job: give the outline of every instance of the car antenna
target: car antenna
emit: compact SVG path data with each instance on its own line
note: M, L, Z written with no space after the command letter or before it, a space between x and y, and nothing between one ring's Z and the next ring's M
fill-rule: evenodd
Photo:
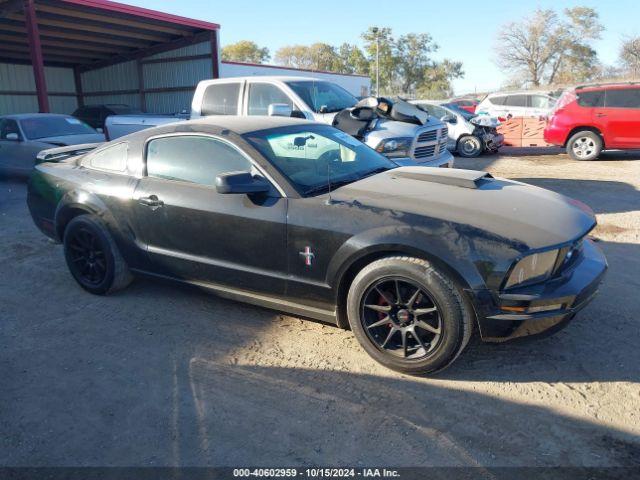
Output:
M328 192L328 198L326 203L327 205L331 205L333 203L331 195L331 187L330 168L330 162L331 161L327 162L327 172Z

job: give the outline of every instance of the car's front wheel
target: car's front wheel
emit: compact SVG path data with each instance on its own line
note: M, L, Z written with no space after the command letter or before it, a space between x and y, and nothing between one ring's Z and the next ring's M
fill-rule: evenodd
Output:
M483 149L483 145L481 139L474 135L469 135L461 138L458 142L457 150L459 155L463 157L470 158L477 157L482 153Z
M598 158L603 148L603 144L601 136L595 132L591 131L581 131L572 136L567 143L567 152L572 159L584 161L594 160Z
M126 287L132 281L132 276L125 261L122 257L114 240L101 220L92 215L85 214L73 218L65 228L63 241L65 257L69 269L74 278L83 289L95 294L107 294Z
M350 326L360 344L375 360L393 370L416 375L436 372L443 369L453 362L466 346L471 335L473 322L471 313L466 305L461 292L447 275L424 260L410 257L388 257L373 262L363 269L354 279L347 297L347 310Z

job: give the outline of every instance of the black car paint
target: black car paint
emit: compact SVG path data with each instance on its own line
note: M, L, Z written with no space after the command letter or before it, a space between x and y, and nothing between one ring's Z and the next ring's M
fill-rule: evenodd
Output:
M557 300L554 292L561 292L566 310L540 315L504 316L501 287L514 263L528 253L578 242L595 226L595 217L584 206L546 190L500 179L480 182L472 189L420 178L420 167L396 169L369 177L324 195L302 198L283 176L240 135L207 121L176 124L143 131L117 141L129 141L129 168L124 174L93 170L82 165L83 157L37 166L29 185L28 204L35 222L44 233L60 241L65 224L77 213L89 212L99 216L108 227L132 271L183 281L210 289L223 296L347 326L342 306L348 286L355 273L370 261L393 253L425 258L444 270L464 291L475 312L483 339L500 340L522 334L523 325L544 319L551 327L576 313L571 307L586 289L596 290L607 264L599 250L589 244L571 270L562 272L543 284L520 288L505 304L514 305ZM145 177L144 157L145 143L150 137L177 134L213 135L237 145L278 187L266 194L226 195L217 193L215 188ZM165 203L156 209L141 204L139 200L154 195ZM304 254L307 247L314 254L310 265L306 264Z

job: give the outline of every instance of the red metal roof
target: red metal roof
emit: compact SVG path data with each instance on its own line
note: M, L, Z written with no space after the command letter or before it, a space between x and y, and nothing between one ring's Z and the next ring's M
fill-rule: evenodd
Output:
M197 28L208 30L219 30L221 25L171 14L144 8L106 0L61 0L66 3L85 6L105 10L143 17L145 18L167 22Z

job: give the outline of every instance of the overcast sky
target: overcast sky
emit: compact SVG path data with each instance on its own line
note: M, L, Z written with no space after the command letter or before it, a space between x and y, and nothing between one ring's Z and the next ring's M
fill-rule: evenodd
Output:
M508 22L524 18L537 7L560 9L577 5L591 6L598 11L605 29L602 39L595 44L601 61L610 64L616 62L621 41L626 37L640 35L640 0L563 1L559 0L517 1L475 0L396 0L392 1L362 0L220 0L120 0L127 3L221 24L221 46L244 39L253 40L261 46L267 46L273 55L279 47L291 44L309 44L320 41L335 45L347 42L361 45L360 34L372 25L391 27L396 35L413 32L431 34L440 47L436 58L449 58L463 62L465 77L453 83L457 94L498 89L506 78L493 62L495 38L501 26Z

